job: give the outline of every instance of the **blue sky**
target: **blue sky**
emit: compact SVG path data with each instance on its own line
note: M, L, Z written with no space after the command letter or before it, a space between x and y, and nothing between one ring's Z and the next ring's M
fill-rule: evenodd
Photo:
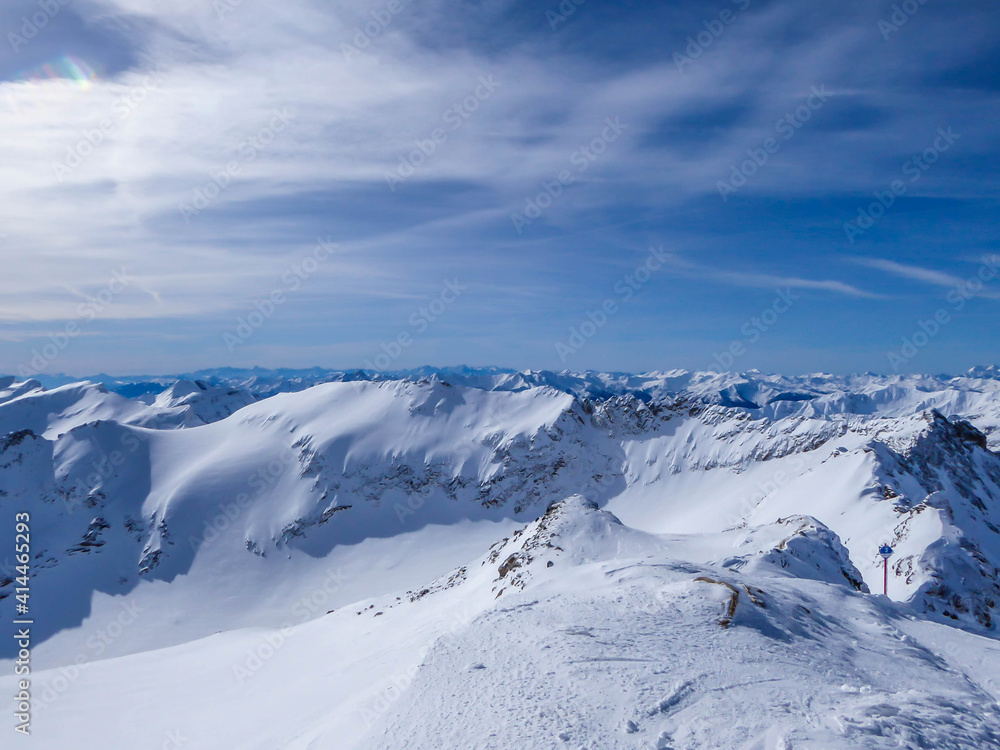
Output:
M4 172L0 205L0 356L8 373L175 372L213 366L409 367L425 364L628 370L732 368L790 372L904 371L953 372L1000 359L998 237L1000 9L990 2L733 2L506 2L258 0L10 0L0 11L0 118Z

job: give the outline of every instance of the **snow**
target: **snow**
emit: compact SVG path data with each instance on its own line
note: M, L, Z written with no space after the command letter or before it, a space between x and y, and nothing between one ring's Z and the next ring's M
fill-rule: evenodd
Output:
M848 414L900 417L935 408L946 416L959 415L972 421L995 441L1000 440L1000 413L995 405L1000 388L997 365L976 367L961 375L881 375L870 373L842 376L819 373L797 376L766 374L753 370L741 373L694 372L674 370L639 373L521 371L497 368L422 368L392 372L324 370L320 368L271 370L226 368L199 371L175 377L153 376L124 377L96 376L89 379L121 393L158 392L175 383L196 382L222 394L243 394L240 398L266 398L280 393L301 391L321 383L350 381L411 382L441 381L466 388L489 391L519 391L546 386L585 399L600 401L616 396L632 396L642 401L665 402L670 400L739 406L756 416L774 420L795 417L829 417ZM38 376L48 387L76 383L78 379L62 376Z
M392 378L317 371L199 373L129 399L114 390L129 384L68 383L46 391L39 383L0 379L0 525L27 507L32 513L35 719L30 747L341 748L852 748L1000 746L996 604L1000 597L1000 460L996 448L1000 382L987 367L960 378L686 373L552 373L458 368ZM2 631L0 690L14 692L11 639ZM888 598L882 596L882 543L893 545ZM0 609L10 604L9 561L0 573Z

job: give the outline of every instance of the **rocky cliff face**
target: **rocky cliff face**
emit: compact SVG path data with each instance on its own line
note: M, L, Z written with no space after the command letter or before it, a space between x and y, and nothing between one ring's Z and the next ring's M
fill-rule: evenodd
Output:
M1000 595L1000 457L988 449L986 436L966 421L948 421L936 410L920 415L924 425L911 435L896 435L871 445L878 459L883 497L892 502L899 518L892 542L896 544L914 534L923 516L934 515L940 528L939 535L921 551L892 560L895 574L909 579L922 572L927 578L914 597L925 609L956 620L970 618L987 628L993 627Z

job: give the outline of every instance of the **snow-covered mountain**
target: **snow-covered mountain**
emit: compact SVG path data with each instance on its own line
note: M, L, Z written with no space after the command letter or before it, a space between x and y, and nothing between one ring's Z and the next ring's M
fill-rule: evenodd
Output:
M1000 369L995 365L975 367L958 376L899 375L887 376L870 373L844 376L817 374L790 377L751 370L743 373L694 372L674 370L638 374L598 372L542 371L460 367L437 368L427 367L389 372L367 370L219 368L172 376L119 376L99 375L83 378L129 397L158 393L178 380L210 384L227 391L242 391L261 399L282 392L299 391L325 382L439 379L454 385L484 390L518 391L543 385L594 401L628 394L646 402L682 398L753 410L765 416L805 415L842 413L906 415L922 409L936 408L947 414L972 416L985 410L1000 388ZM48 388L75 383L82 379L63 375L39 376L38 380Z
M44 387L37 381L0 380L0 525L13 529L15 513L31 512L37 747L90 747L78 739L93 733L95 746L162 747L170 731L189 736L183 747L284 748L986 747L1000 743L997 629L1000 576L1000 387L995 368L979 368L961 377L725 374L672 371L638 375L457 369L385 375L323 371L213 371L181 379L109 379ZM129 709L114 730L100 729L93 700ZM16 573L8 557L0 574L0 608L11 605ZM887 599L882 596L882 543L892 544ZM13 638L2 638L0 658L14 657Z

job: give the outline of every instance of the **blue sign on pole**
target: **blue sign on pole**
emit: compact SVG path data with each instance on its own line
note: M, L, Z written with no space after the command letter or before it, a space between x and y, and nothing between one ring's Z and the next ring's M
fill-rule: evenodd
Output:
M879 548L879 555L883 558L884 576L884 595L887 596L888 584L888 559L893 553L893 548L886 543Z

